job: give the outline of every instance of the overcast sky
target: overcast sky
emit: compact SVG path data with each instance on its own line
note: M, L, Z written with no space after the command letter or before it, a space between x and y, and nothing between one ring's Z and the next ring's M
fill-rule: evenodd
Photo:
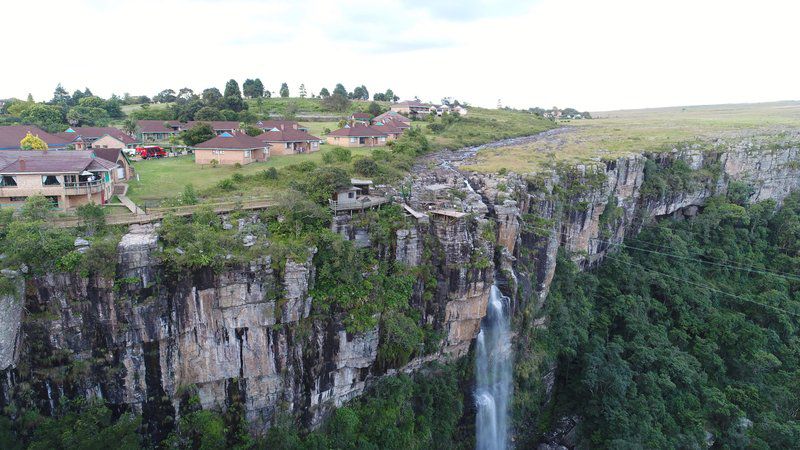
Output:
M784 1L503 0L315 0L305 1L197 0L67 1L3 0L0 84L0 98L32 94L36 100L48 100L59 81L70 91L88 86L96 95L131 93L151 96L163 89L222 87L228 79L260 78L273 93L286 80L294 96L301 82L312 93L341 81L348 90L364 83L372 94L390 88L401 97L437 101L446 95L489 108L501 104L515 107L554 106L596 110L680 105L800 99L800 64L797 28L800 2Z

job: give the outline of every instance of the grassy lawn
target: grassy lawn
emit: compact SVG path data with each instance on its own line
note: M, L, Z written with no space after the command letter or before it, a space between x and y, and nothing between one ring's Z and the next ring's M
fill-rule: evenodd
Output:
M139 177L139 181L134 180L129 183L128 197L137 203L151 203L158 200L179 195L187 184L191 184L200 192L213 188L220 181L237 173L244 175L251 175L270 167L281 168L304 161L312 161L320 165L322 164L322 154L330 151L335 147L323 145L320 151L314 153L271 157L265 162L248 164L237 169L232 166L222 166L214 167L195 164L193 155L151 160L135 161L133 165ZM369 148L351 148L354 157L371 153L373 149ZM251 191L251 195L256 196L266 194L266 192Z
M322 139L325 139L325 136L323 132L325 128L332 130L336 130L338 127L338 122L326 122L304 121L300 121L301 124L309 129L309 133L313 135Z
M361 112L366 111L371 101L351 101L349 108L343 112L330 111L322 106L321 99L315 98L283 97L273 97L269 98L262 98L260 102L256 99L246 99L249 109L257 114L269 114L272 116L281 116L285 114L287 109L290 105L295 105L299 114L342 115L340 116L345 117L354 112ZM389 102L377 102L387 110L389 106Z
M682 143L697 143L709 145L718 140L735 141L748 138L759 144L767 144L792 138L797 139L797 130L800 126L800 102L778 102L758 104L681 107L595 113L595 119L560 122L567 129L549 136L544 136L528 144L512 147L485 149L479 152L475 162L464 168L486 172L495 172L503 168L517 172L536 171L551 161L590 162L649 151L665 150Z

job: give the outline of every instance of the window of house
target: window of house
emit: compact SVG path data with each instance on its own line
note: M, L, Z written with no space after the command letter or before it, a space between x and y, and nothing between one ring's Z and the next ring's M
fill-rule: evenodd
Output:
M5 187L10 187L17 186L16 179L12 176L2 176L2 179L0 179L0 186Z
M42 185L45 186L57 186L61 185L61 184L57 178L58 177L51 175L47 175L49 176L42 176Z
M291 147L291 143L287 142L285 144L285 148L288 149L292 148Z
M10 201L13 202L23 202L27 200L27 197L15 196L17 197L9 197Z
M244 157L246 158L250 158L251 156L251 150L245 150L244 153Z
M350 140L351 143L355 143L357 142L357 138L355 137L351 137Z
M355 197L355 194L353 192L349 192L348 194L348 198L352 198L351 199Z
M212 154L215 155L222 155L224 154L224 150L212 150Z

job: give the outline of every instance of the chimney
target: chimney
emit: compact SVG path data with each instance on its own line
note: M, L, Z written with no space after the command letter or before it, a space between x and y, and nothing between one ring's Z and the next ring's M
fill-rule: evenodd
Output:
M19 162L20 170L24 171L26 167L25 160L21 158L20 158Z

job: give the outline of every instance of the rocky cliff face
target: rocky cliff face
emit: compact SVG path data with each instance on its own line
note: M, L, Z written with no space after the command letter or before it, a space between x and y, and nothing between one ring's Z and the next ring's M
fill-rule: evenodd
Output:
M225 408L239 402L255 432L263 431L279 413L295 414L307 426L317 426L328 411L361 394L368 384L386 372L376 367L381 332L377 328L356 334L347 333L340 319L316 313L312 292L316 270L313 258L279 264L267 257L216 273L210 270L175 277L162 265L156 226L132 226L120 241L114 278L58 273L29 278L0 296L0 406L28 402L50 412L61 396L101 397L118 407L140 411L158 439L170 431L188 391L198 394L203 408ZM517 326L547 327L547 318L538 316L553 276L558 248L565 247L583 267L589 267L653 217L693 214L713 195L725 192L733 181L751 186L751 201L773 199L779 202L800 185L800 153L797 148L755 149L744 144L707 151L690 148L659 154L631 156L587 166L565 166L544 175L492 175L460 172L457 167L471 152L445 152L428 157L417 165L409 180L414 186L407 200L410 226L396 231L392 244L378 250L384 258L431 270L416 281L410 304L420 312L420 321L441 335L438 349L391 371L412 371L431 360L448 360L466 355L484 317L490 288L496 281L513 300ZM335 218L331 229L362 247L375 246L366 229L347 215ZM688 165L691 175L669 169ZM523 320L519 312L532 307L534 312ZM659 170L664 172L665 185L656 184ZM553 377L543 373L544 384Z
M114 278L55 273L30 278L0 298L2 322L0 405L33 403L40 411L52 412L62 396L101 397L117 407L142 412L147 428L157 440L169 434L188 394L197 394L203 408L225 409L238 401L255 433L264 431L278 414L293 414L306 426L315 427L330 410L361 394L370 381L386 373L376 365L380 340L378 328L355 334L347 333L339 317L316 313L312 295L316 270L312 251L308 260L277 263L267 257L217 272L211 270L175 275L161 261L157 225L131 226L119 243ZM411 222L409 228L397 230L394 242L384 250L386 257L416 268L424 263L433 269L432 280L417 282L411 304L420 310L422 321L442 336L438 350L418 357L396 370L413 370L426 361L454 359L466 355L484 314L493 272L490 263L479 268L469 265L477 249L490 255L492 244L479 236L474 220L438 217ZM365 228L351 225L349 217L339 217L332 228L363 247L372 245Z

